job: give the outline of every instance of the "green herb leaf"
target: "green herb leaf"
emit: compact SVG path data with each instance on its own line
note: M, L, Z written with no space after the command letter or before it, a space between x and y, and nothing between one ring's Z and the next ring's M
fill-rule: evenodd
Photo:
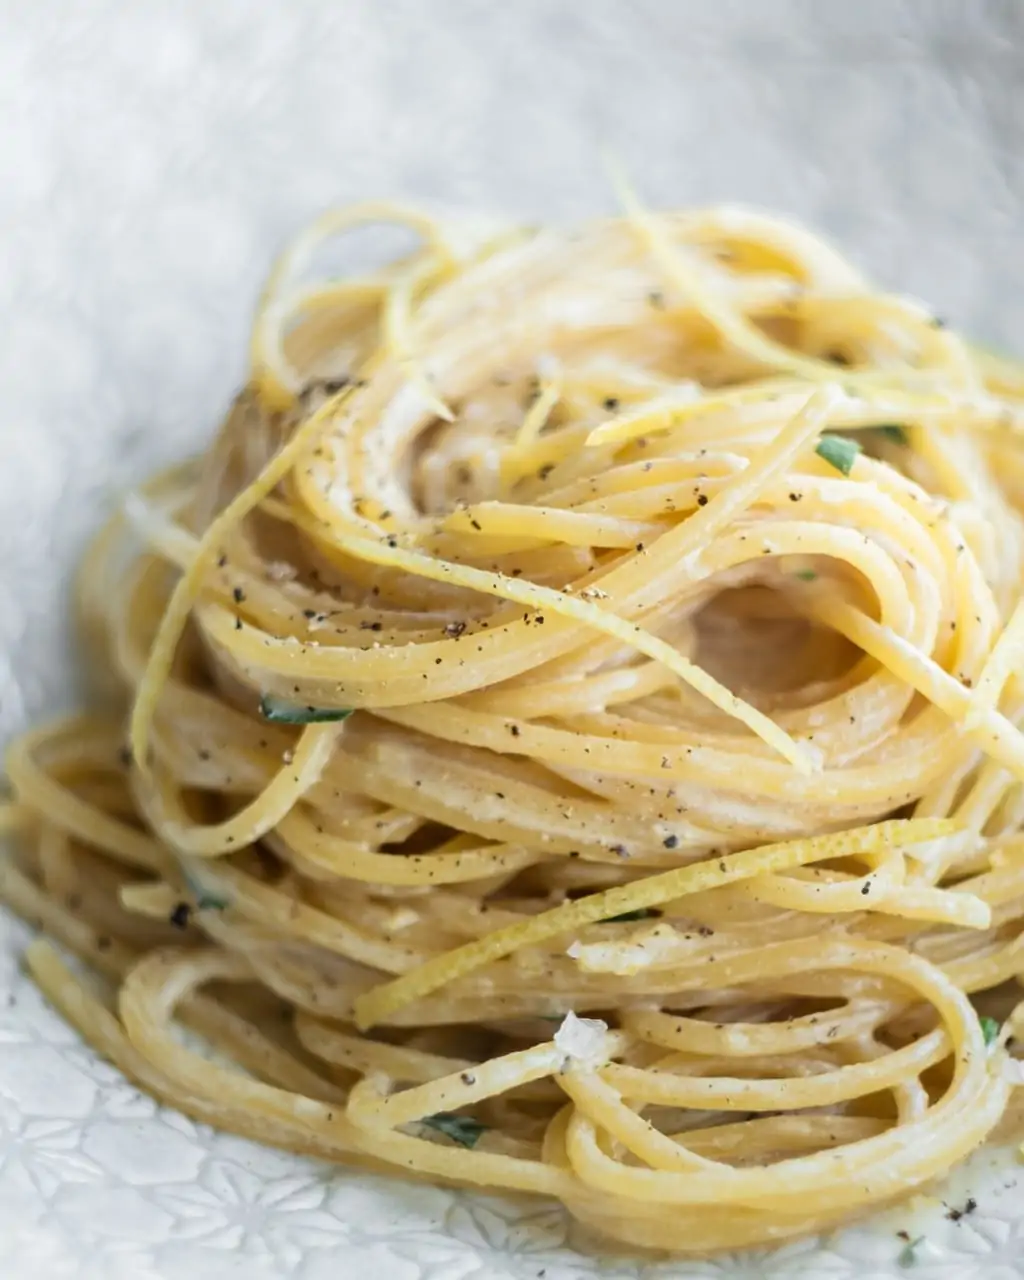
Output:
M907 446L910 442L905 428L896 424L883 424L872 428L892 442L902 446Z
M448 1113L439 1113L422 1118L421 1123L443 1134L458 1144L469 1149L475 1147L481 1136L486 1130L486 1126L469 1117Z
M293 724L305 724L343 721L353 714L353 709L319 708L313 706L293 704L280 699L268 693L262 697L260 703L260 713L270 722Z
M803 581L815 581L818 575L815 570L805 569L796 572L794 576Z
M228 899L220 892L207 886L193 873L186 867L182 865L182 873L190 892L195 900L195 906L197 910L225 910L230 904Z
M623 922L627 922L659 917L663 914L660 909L649 907L644 907L624 912L605 919L600 923Z
M821 438L816 447L816 453L836 469L845 475L849 475L855 460L860 451L860 447L857 442L846 437L826 432Z
M913 1267L917 1261L916 1251L926 1238L922 1235L912 1240L907 1242L897 1257L897 1263L900 1267L905 1269Z
M996 1040L1000 1031L1000 1024L996 1019L989 1016L983 1016L979 1019L985 1044L992 1045Z

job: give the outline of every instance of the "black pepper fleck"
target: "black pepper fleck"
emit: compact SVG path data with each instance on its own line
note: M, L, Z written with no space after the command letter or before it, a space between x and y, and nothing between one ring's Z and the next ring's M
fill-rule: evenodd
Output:
M169 917L169 923L177 928L184 929L188 925L191 912L191 908L187 902L181 901L176 904L171 911Z

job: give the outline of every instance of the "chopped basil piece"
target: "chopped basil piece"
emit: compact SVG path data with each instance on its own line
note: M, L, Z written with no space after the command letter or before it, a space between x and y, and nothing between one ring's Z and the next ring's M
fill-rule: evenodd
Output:
M883 424L872 428L892 442L902 446L908 445L909 441L905 428L896 424Z
M989 1016L983 1016L979 1019L985 1044L992 1045L996 1040L1000 1031L1000 1024L996 1019Z
M809 569L804 569L796 572L794 576L803 581L815 581L818 575L816 571Z
M845 475L849 475L855 460L860 451L860 446L855 441L843 436L827 433L821 437L816 448L816 453L836 469Z
M487 1127L470 1117L448 1113L440 1113L422 1118L421 1123L443 1134L458 1144L466 1148L474 1148Z
M900 1267L905 1269L913 1267L917 1261L916 1250L926 1238L922 1235L912 1240L908 1241L900 1252L897 1258L897 1263Z
M304 724L343 721L353 714L353 709L325 708L289 703L269 694L262 697L260 703L260 713L269 721L278 723L295 724Z
M658 908L645 907L627 911L622 913L605 919L600 923L623 922L627 922L659 917L663 914Z

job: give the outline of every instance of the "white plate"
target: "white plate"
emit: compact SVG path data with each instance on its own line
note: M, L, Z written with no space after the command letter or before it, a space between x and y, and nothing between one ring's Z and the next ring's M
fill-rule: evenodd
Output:
M577 216L610 206L596 148L611 144L650 199L665 204L733 198L788 210L835 233L883 281L926 297L956 324L1024 348L1024 328L1024 116L1019 107L1021 8L1009 0L877 0L814 6L794 0L525 0L515 5L428 0L88 0L0 0L4 31L0 46L0 225L5 256L0 278L0 733L4 737L77 698L65 576L110 498L157 464L201 446L242 372L246 318L272 250L307 217L332 201L395 193L536 215ZM1012 1280L1024 1278L1024 1185L1013 1154L982 1153L946 1191L822 1242L801 1242L776 1253L683 1264L590 1254L558 1210L374 1179L264 1151L155 1107L85 1049L18 975L15 955L26 931L0 920L0 1276L7 1280L340 1280L366 1274L389 1280L566 1280L592 1276ZM912 1270L900 1267L901 1231L920 1237ZM956 1222L945 1215L971 1198L978 1208Z
M984 1151L945 1186L855 1228L819 1241L799 1241L775 1252L755 1251L694 1263L605 1252L555 1205L540 1201L515 1201L376 1178L276 1152L219 1132L156 1105L85 1048L18 973L12 950L28 933L12 924L0 979L0 1023L0 1275L10 1280L223 1280L236 1276L251 1280L343 1280L358 1276L398 1280L664 1280L1019 1280L1024 1274L1024 1170L1013 1151ZM909 1258L905 1237L919 1241Z

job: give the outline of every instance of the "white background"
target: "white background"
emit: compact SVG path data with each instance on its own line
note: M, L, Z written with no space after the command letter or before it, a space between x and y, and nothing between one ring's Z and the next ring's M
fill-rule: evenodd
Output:
M75 699L74 644L67 629L66 574L112 496L155 465L201 445L244 374L244 342L251 305L272 254L303 222L329 204L374 195L412 197L564 220L612 208L599 149L616 150L646 198L661 205L736 200L781 208L825 227L886 285L925 297L954 324L1024 349L1024 253L1020 244L1024 175L1024 5L1012 0L178 0L0 0L0 737ZM544 1267L494 1214L428 1192L400 1194L298 1172L162 1118L94 1066L26 994L0 1016L0 1275L190 1276L267 1276L342 1277L378 1264L386 1277L534 1276ZM989 1237L971 1226L952 1238L961 1275L1015 1276L1022 1247L991 1201ZM896 1245L890 1229L818 1259L790 1259L778 1275L890 1275ZM549 1280L580 1274L562 1253L546 1255ZM925 1247L919 1275L941 1275L939 1243ZM421 1243L392 1245L395 1218ZM719 1265L686 1275L741 1274ZM10 955L0 981L15 982Z

